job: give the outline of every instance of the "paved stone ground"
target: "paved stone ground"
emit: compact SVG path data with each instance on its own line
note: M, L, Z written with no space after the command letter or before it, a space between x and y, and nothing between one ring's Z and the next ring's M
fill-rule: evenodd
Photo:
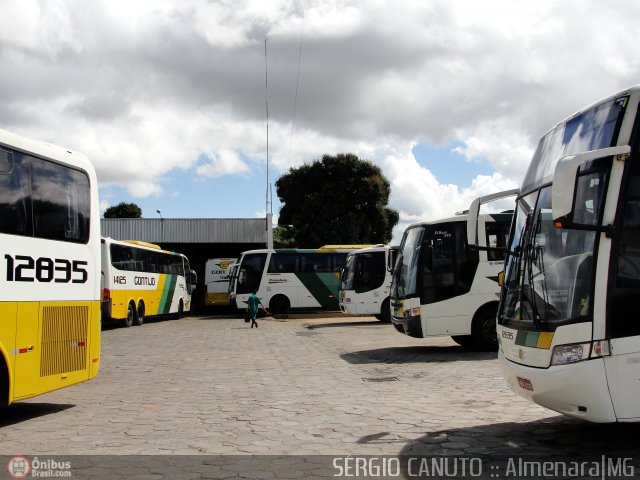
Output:
M564 417L529 403L512 393L505 385L498 369L495 353L466 351L447 338L413 339L397 333L392 327L369 317L303 317L261 320L259 329L251 329L241 319L202 317L150 322L141 327L105 329L102 336L102 367L95 380L0 409L0 452L4 454L53 455L113 454L122 455L200 455L204 454L309 455L478 455L488 458L495 455L637 455L640 450L640 436L636 425L595 425Z

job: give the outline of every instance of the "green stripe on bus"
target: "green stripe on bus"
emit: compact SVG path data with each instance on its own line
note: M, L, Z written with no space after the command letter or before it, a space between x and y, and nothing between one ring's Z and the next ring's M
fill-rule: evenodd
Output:
M305 272L295 274L296 276L323 308L336 311L339 307L338 300L338 293L339 279L337 275L331 272L323 273L313 273Z
M159 314L166 314L170 313L172 299L174 295L177 278L177 275L173 275L167 274L160 302L159 310Z

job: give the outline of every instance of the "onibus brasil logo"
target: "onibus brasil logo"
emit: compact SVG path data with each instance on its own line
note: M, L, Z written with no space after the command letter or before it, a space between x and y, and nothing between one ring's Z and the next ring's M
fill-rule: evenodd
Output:
M8 472L12 478L23 479L30 475L30 478L68 478L72 476L71 467L71 462L67 461L61 461L54 459L41 459L34 457L30 460L23 456L15 456L9 459L7 466Z
M31 465L28 459L22 456L15 456L10 459L7 466L8 471L10 475L14 478L22 479L26 477L30 473L31 469Z

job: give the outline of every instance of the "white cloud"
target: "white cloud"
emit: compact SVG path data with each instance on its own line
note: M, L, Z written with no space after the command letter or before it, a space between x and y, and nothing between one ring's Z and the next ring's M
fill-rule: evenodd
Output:
M235 151L227 149L222 149L216 153L208 154L206 163L197 167L196 171L199 175L209 177L222 177L222 176L249 172L250 170L246 163L242 161Z
M514 125L514 119L504 118L490 119L480 123L474 127L458 131L456 136L463 145L454 149L457 153L463 154L469 161L476 161L487 160L497 171L514 179L520 180L534 152L534 142L524 128Z
M183 0L95 0L5 0L0 25L0 87L2 128L83 151L95 163L101 183L124 187L137 196L172 195L171 170L180 169L213 178L242 174L248 178L266 162L264 38L269 38L269 157L272 180L290 167L313 161L326 153L353 152L382 166L392 185L391 207L400 210L402 223L440 217L466 208L472 196L518 185L539 137L559 120L587 104L638 81L640 32L633 21L640 16L640 4L611 0L524 1L496 0L412 0L359 2L355 0ZM469 162L492 166L494 174L476 178L470 188L444 183L414 160L410 150L417 142L445 145L453 143ZM295 126L292 131L293 102L299 79ZM300 73L297 77L301 31L303 35Z

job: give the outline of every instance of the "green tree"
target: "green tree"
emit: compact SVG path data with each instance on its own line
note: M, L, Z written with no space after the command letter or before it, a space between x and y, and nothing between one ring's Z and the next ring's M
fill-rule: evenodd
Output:
M294 240L292 237L292 230L287 226L277 226L273 228L273 240L274 248L295 248Z
M139 206L134 203L128 203L122 202L114 206L107 208L104 213L104 218L141 218L142 212Z
M387 207L390 191L390 183L383 175L380 168L365 160L361 160L355 154L339 154L335 156L324 155L321 160L296 168L292 168L276 181L276 192L282 204L278 222L279 226L286 229L286 240L299 247L317 247L327 244L366 244L387 243L391 240L393 227L398 223L399 215L397 211Z

